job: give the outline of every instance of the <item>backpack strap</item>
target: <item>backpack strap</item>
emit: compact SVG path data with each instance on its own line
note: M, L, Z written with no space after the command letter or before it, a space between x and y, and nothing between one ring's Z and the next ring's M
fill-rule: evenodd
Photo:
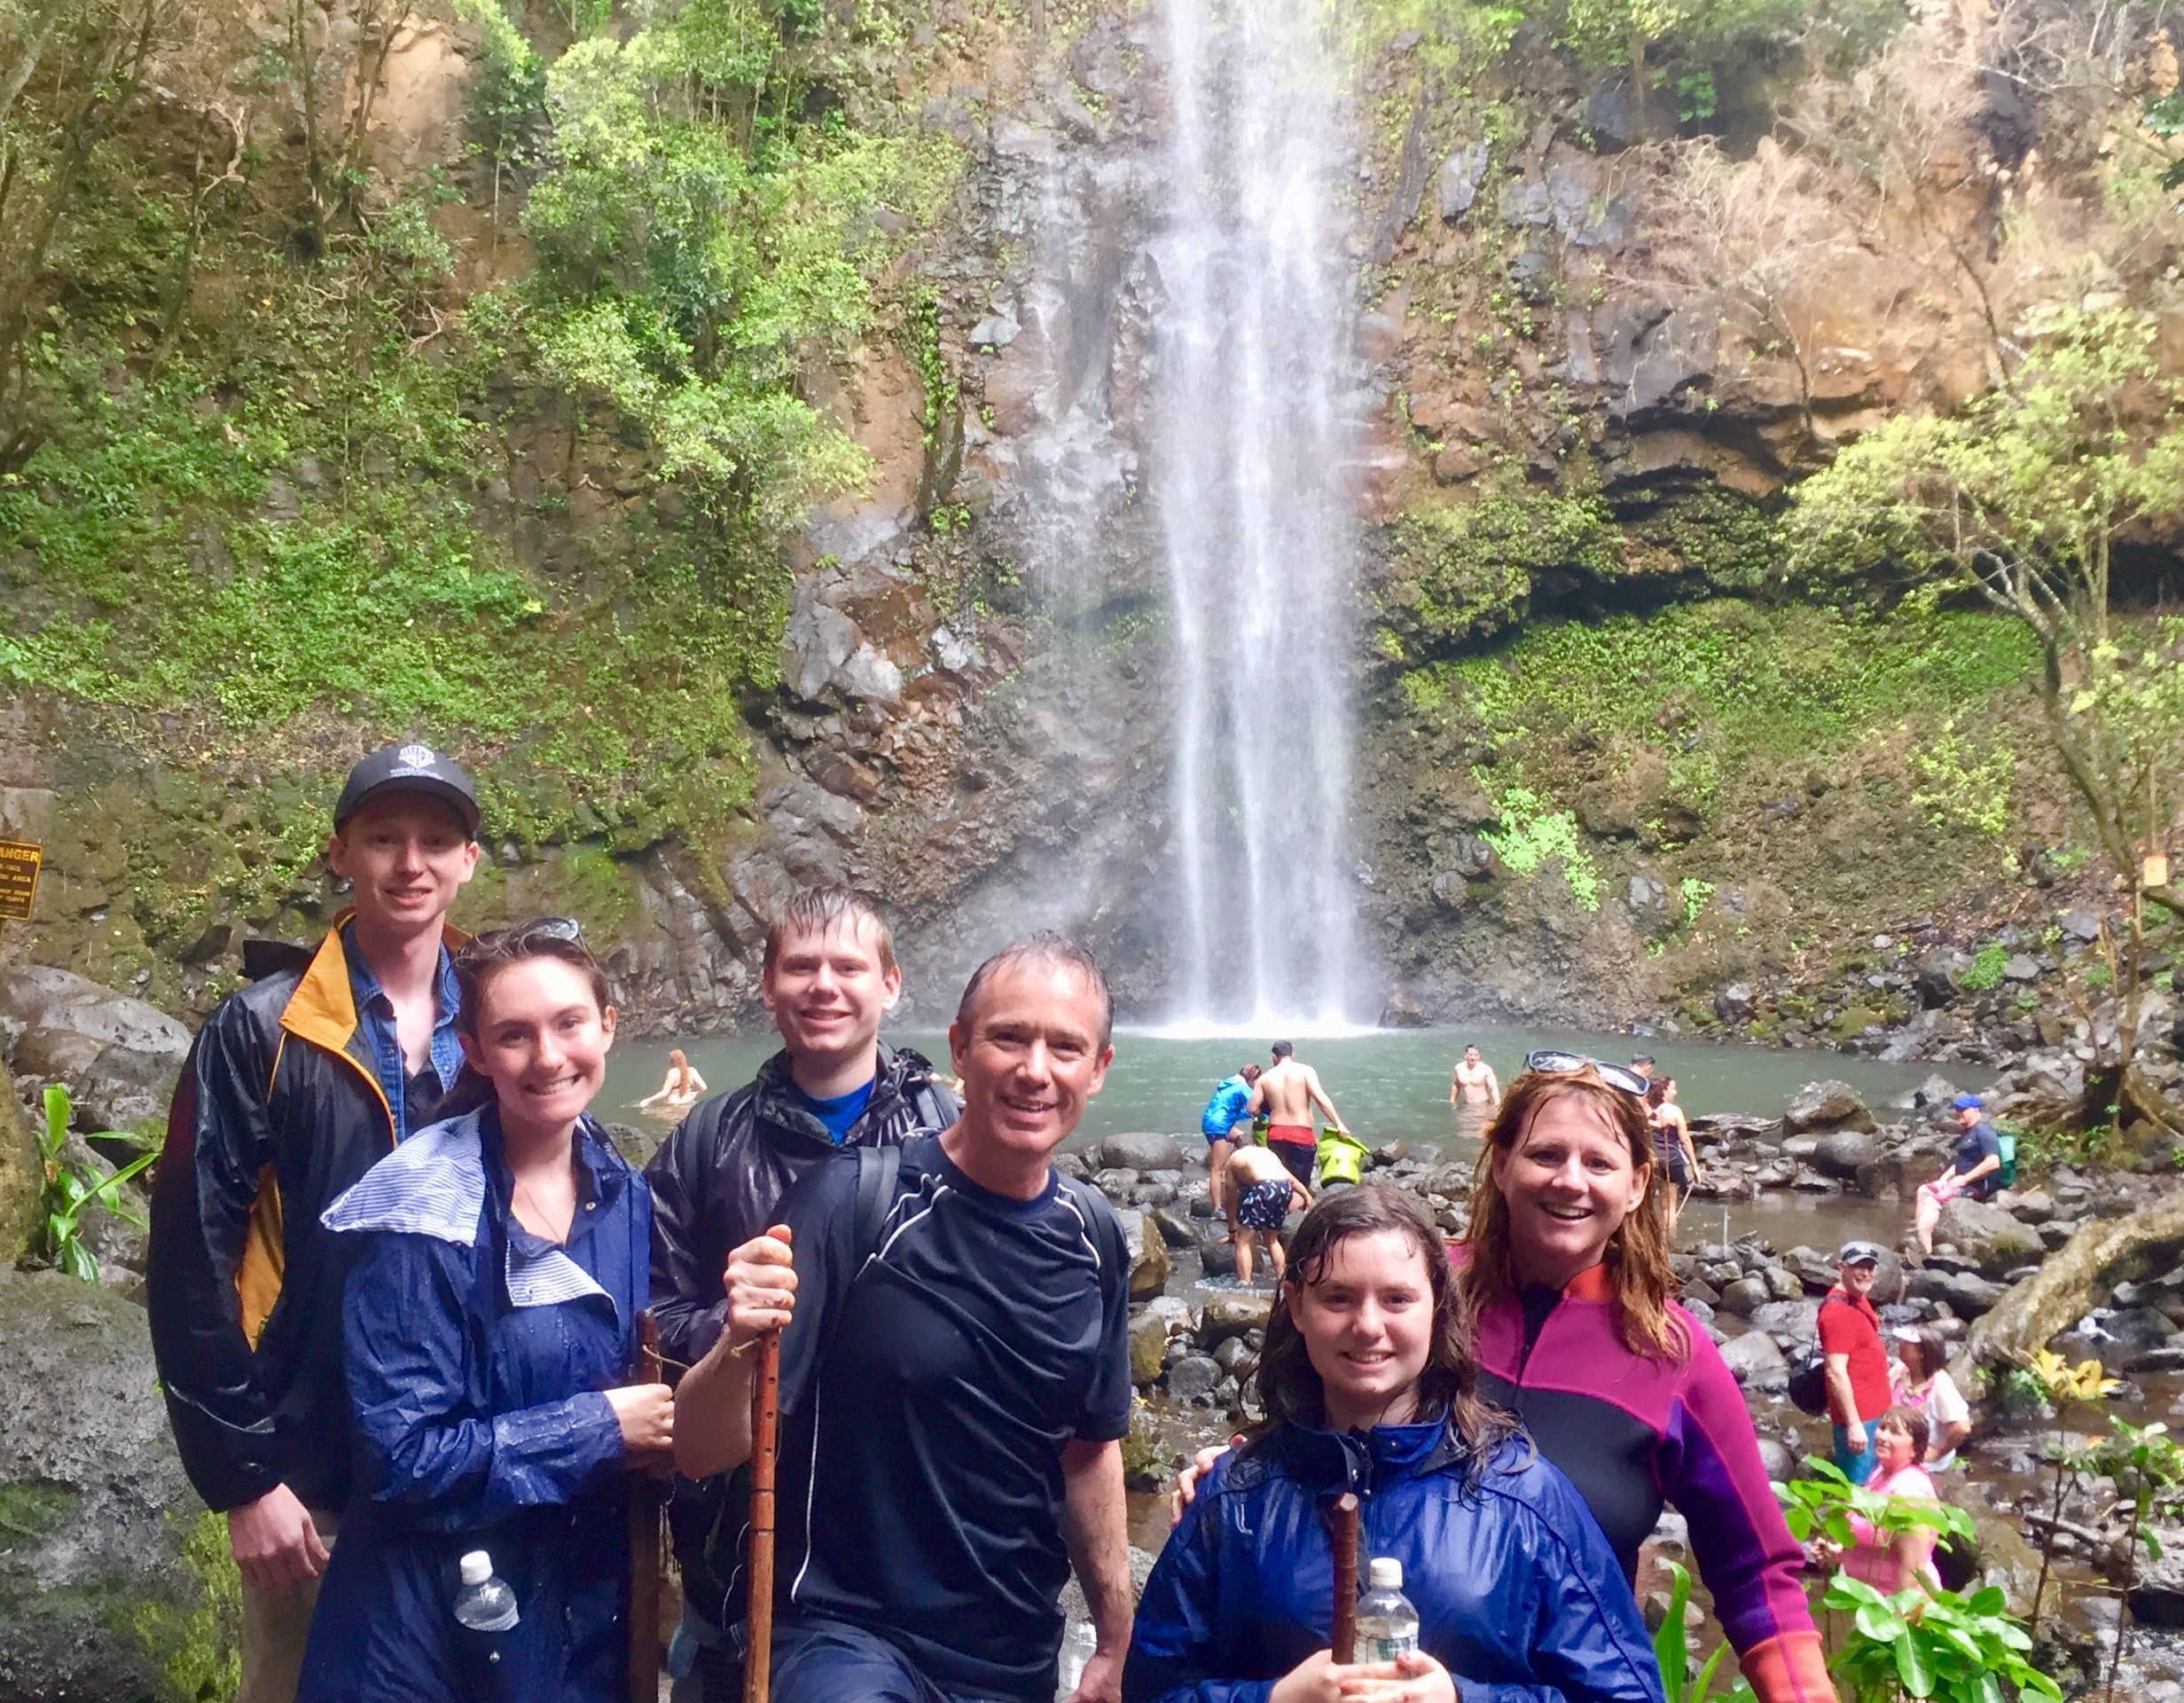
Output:
M878 1249L887 1217L893 1205L897 1189L901 1161L900 1145L891 1143L884 1146L857 1148L858 1172L853 1222L855 1259L852 1268L859 1271Z

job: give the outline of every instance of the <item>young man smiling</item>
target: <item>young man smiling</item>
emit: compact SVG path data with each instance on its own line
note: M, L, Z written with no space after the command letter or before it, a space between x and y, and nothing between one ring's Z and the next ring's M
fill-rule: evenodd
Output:
M887 923L868 899L844 887L801 890L786 903L766 939L761 994L784 1043L747 1087L700 1102L657 1152L646 1170L655 1197L652 1288L664 1357L672 1367L695 1365L716 1344L726 1314L725 1267L731 1250L763 1233L788 1188L838 1148L881 1147L954 1122L959 1107L920 1055L879 1042L879 1024L898 1000L903 981ZM677 1482L669 1517L684 1579L685 1628L671 1666L684 1669L677 1695L732 1703L741 1696L740 1655L723 1633L740 1617L740 1579L708 1564L708 1542L724 1509L724 1483Z
M1042 935L1005 949L973 975L950 1032L951 1055L966 1087L963 1116L943 1133L904 1142L896 1189L868 1249L860 1245L859 1166L845 1160L819 1167L784 1205L782 1226L737 1248L729 1262L727 1329L677 1392L677 1461L685 1472L717 1473L748 1458L752 1356L740 1351L763 1330L782 1326L780 1537L772 1694L777 1703L947 1703L970 1699L1045 1703L1054 1697L1063 1620L1057 1598L1073 1566L1092 1610L1097 1645L1073 1695L1076 1703L1116 1703L1131 1613L1119 1440L1129 1429L1128 1260L1118 1220L1095 1189L1053 1171L1050 1157L1074 1128L1111 1062L1111 1004L1097 964L1069 942Z
M148 1314L166 1402L185 1471L208 1506L225 1512L243 1589L241 1703L283 1703L294 1695L305 1632L349 1481L348 1404L342 1381L341 1305L348 1254L320 1223L320 1212L395 1144L431 1122L461 1067L448 911L477 866L478 806L468 774L427 745L409 743L376 751L351 769L337 804L326 861L352 888L352 903L309 959L262 979L219 1004L199 1033L176 1087L152 1206Z

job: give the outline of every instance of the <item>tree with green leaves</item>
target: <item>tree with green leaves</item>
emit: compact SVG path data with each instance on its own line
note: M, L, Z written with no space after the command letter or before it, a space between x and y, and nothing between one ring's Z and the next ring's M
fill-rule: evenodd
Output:
M2038 644L2042 663L2035 682L2051 746L2114 872L2135 892L2117 977L2115 1036L2088 1071L2087 1118L2143 1117L2184 1134L2184 1117L2133 1066L2147 963L2147 930L2184 911L2184 891L2172 878L2141 883L2141 858L2162 850L2169 814L2184 784L2184 623L2125 624L2111 608L2116 551L2130 538L2184 520L2184 389L2161 368L2154 324L2131 309L2065 307L2030 325L2027 353L2008 381L1945 415L1901 415L1850 446L1797 490L1789 521L1798 565L1820 572L1847 563L1898 569L1927 593L1967 589L2023 622Z
M1648 94L1657 74L1666 66L1681 71L1677 82L1684 112L1694 117L1710 116L1714 107L1713 67L1720 59L1789 25L1809 8L1809 0L1566 0L1556 24L1558 39L1589 65L1599 68L1628 66L1634 129L1641 137L1647 132Z

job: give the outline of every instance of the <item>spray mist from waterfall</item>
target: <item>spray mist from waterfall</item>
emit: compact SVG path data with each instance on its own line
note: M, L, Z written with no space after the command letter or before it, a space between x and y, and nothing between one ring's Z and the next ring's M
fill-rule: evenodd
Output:
M1171 591L1178 709L1173 776L1183 929L1174 943L1180 1021L1194 1025L1319 1030L1348 1026L1359 994L1353 856L1347 828L1352 742L1354 466L1361 408L1350 349L1352 301L1339 193L1344 119L1327 0L1168 0L1170 74L1175 103L1166 225L1154 249L1164 296L1155 367L1161 443L1155 494Z

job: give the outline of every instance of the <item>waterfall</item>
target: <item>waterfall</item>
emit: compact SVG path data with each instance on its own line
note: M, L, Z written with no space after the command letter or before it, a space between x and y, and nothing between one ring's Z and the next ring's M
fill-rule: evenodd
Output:
M1356 865L1347 828L1352 734L1354 468L1361 403L1351 351L1352 293L1341 198L1344 122L1329 0L1168 0L1170 70L1175 111L1165 184L1169 217L1152 250L1165 301L1157 332L1155 500L1171 595L1178 713L1172 785L1183 926L1174 944L1180 1020L1194 1025L1247 1024L1256 1031L1341 1027L1357 1016Z

